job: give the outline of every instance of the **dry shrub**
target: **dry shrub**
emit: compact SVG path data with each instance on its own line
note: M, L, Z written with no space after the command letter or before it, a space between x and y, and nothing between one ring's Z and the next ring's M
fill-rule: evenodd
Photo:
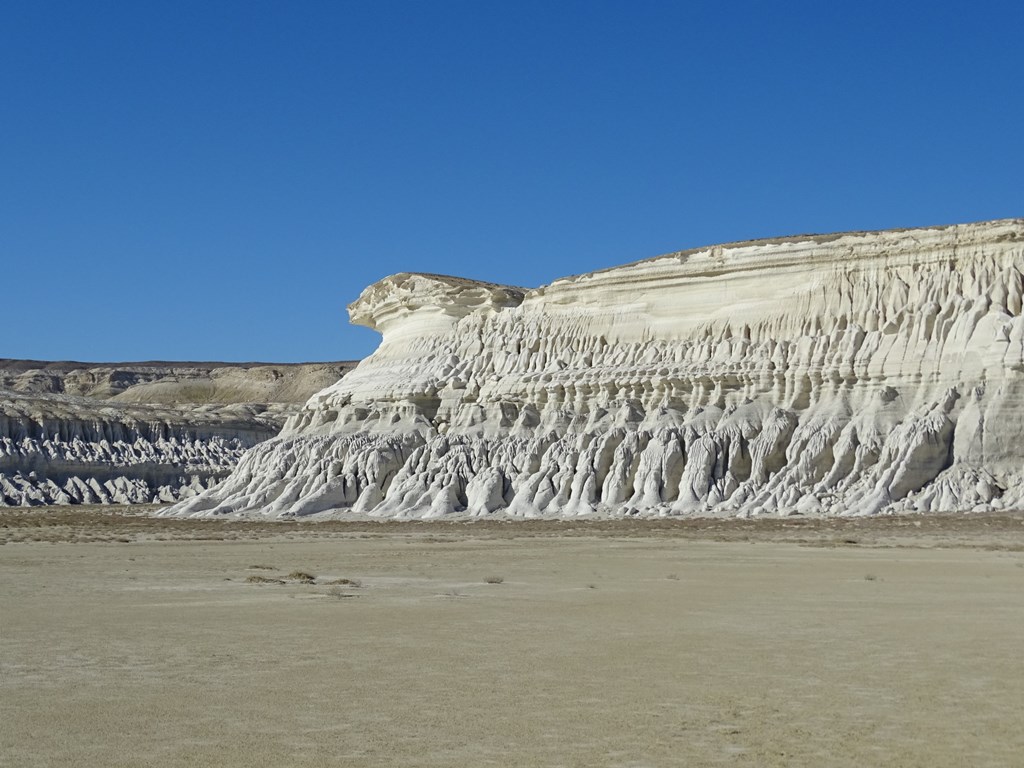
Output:
M290 573L287 577L289 580L298 581L304 583L314 583L316 578L315 575L303 571L297 570Z
M284 584L285 582L279 579L272 579L257 575L249 575L246 580L247 583L264 584Z
M493 575L485 577L484 581L488 584L499 584L503 583L504 579L502 576Z
M354 588L358 588L362 586L362 582L358 579L340 578L325 583L328 585L345 585Z

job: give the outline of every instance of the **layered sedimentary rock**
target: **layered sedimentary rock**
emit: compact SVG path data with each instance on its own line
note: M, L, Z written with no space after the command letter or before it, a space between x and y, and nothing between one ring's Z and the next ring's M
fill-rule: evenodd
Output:
M351 320L382 333L380 348L340 382L313 396L278 436L251 449L223 485L173 507L170 513L284 516L350 512L384 516L650 514L654 515L865 514L900 511L989 510L1021 504L1024 467L1024 219L957 226L754 241L690 250L558 281L533 291L435 275L399 274L371 286L349 307Z
M168 502L191 496L213 486L228 474L248 448L277 434L286 419L297 411L302 400L351 369L351 364L311 364L293 365L177 363L93 364L0 360L0 461L0 505Z
M94 363L0 359L0 388L24 394L56 394L141 404L167 404L302 403L312 394L336 382L356 364L349 362L280 364L268 363L177 362Z

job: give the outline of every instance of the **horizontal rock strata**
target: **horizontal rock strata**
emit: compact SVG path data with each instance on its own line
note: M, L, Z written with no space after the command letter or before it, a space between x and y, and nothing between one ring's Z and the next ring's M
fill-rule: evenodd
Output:
M109 365L0 360L0 443L0 507L43 504L171 502L186 498L212 487L229 474L247 449L276 435L288 417L298 411L300 401L345 373L350 364L258 365L184 363L157 363ZM247 397L264 398L263 402L236 402Z
M23 394L59 394L137 404L286 403L301 404L312 394L336 382L356 364L351 362L282 364L262 363L172 362L102 363L0 359L0 388Z
M313 396L277 437L251 449L223 485L173 507L170 514L287 516L349 512L401 517L504 514L509 516L843 514L996 509L1022 504L1024 407L1024 219L935 228L786 238L700 248L562 280L532 291L435 275L399 274L371 286L348 308L352 320L382 333L380 348L341 381Z

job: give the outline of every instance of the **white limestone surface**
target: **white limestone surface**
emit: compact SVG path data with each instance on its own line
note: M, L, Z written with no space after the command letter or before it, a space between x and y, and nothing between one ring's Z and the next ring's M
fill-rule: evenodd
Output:
M435 275L398 274L372 285L348 308L352 321L380 331L381 346L344 379L313 396L277 437L253 447L222 485L170 508L169 514L267 516L356 513L387 517L627 515L865 515L905 511L988 510L1021 505L1024 468L1024 219L942 227L795 237L720 245L675 253L526 290Z
M286 420L313 393L343 376L355 364L341 363L279 364L170 362L88 363L0 359L0 507L58 504L122 504L178 501L213 486L228 474L248 448L277 434Z
M216 404L192 406L142 405L53 394L26 394L0 389L0 507L60 504L120 504L170 502L194 495L216 484L229 473L247 449L259 442L276 435L292 407L286 404Z

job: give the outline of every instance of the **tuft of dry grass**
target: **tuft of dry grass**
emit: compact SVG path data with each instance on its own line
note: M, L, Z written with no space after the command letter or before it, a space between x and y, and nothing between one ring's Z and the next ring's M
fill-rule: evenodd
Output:
M485 577L484 581L488 584L499 584L503 583L504 579L502 576L493 575Z
M268 578L257 575L251 575L246 578L246 583L263 584L285 584L284 580Z
M287 579L304 583L314 583L316 578L315 575L299 570L295 570L288 574Z
M358 588L362 586L362 582L358 579L340 578L326 582L327 585L342 585L354 588Z

